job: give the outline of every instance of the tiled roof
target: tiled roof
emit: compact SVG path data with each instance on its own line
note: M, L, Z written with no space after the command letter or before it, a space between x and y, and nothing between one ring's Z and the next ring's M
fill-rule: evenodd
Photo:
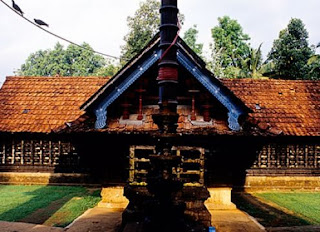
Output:
M285 80L281 80L269 79L265 80L243 79L225 79L221 82L227 87L250 108L253 112L249 114L253 123L258 125L261 129L270 131L277 134L300 136L320 136L320 81Z
M0 132L40 132L47 133L64 127L65 123L74 121L75 128L86 131L93 131L94 119L87 116L78 108L86 101L102 86L107 82L109 78L89 77L8 77L0 92ZM261 130L275 134L299 136L320 136L320 81L291 81L279 80L225 79L220 81L227 87L253 111L249 115L250 122L257 125ZM182 108L177 110L180 115L178 126L178 133L205 133L210 130L217 134L232 134L227 127L227 122L219 121L214 121L213 126L207 125L194 125L188 120L189 110ZM157 129L152 120L151 115L155 109L145 109L145 123L141 125L137 124L125 125L116 120L109 118L109 128L101 130L117 133L128 132L144 132L153 131Z
M75 120L85 112L80 110L80 106L104 84L106 83L109 78L89 77L8 77L0 90L0 131L5 132L37 132L48 133L60 127L66 123Z

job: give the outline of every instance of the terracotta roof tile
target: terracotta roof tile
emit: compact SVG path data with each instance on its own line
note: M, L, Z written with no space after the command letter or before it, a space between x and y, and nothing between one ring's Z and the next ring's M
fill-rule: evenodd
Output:
M74 121L85 112L79 109L81 105L103 85L109 80L109 78L89 77L8 77L0 90L0 131L5 132L37 132L48 133L57 128L62 126L65 122Z
M271 79L265 80L243 79L223 79L222 82L228 88L253 111L250 115L256 122L264 128L269 124L268 128L272 132L278 133L282 130L284 135L307 136L320 136L320 81L284 80L277 80Z
M87 116L78 108L103 85L107 82L109 78L89 77L8 77L0 92L0 132L40 132L45 133L65 127L65 123L73 121L73 125L77 125L78 129L82 131L94 131L94 119ZM320 81L314 81L255 80L251 79L229 79L220 81L229 89L253 111L249 115L248 121L256 125L261 129L277 135L279 134L299 136L320 136ZM212 126L202 126L192 125L188 118L191 109L187 107L178 107L179 118L178 133L209 133L208 131L218 134L232 134L224 120L214 120ZM122 124L117 120L108 119L109 127L98 131L108 131L116 133L146 132L157 130L157 125L153 123L152 114L158 112L156 108L144 107L145 121L142 125L129 125Z

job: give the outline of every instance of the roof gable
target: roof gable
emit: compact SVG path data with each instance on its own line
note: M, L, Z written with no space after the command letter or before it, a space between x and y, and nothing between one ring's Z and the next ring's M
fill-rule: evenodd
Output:
M235 131L240 131L241 127L239 123L239 117L246 114L248 110L241 101L237 101L236 97L217 80L207 69L198 66L197 63L192 60L190 56L188 56L186 52L181 49L177 52L177 56L179 63L189 71L207 90L228 110L228 118L229 128Z
M159 39L154 39L140 54L137 58L128 63L123 69L102 88L86 103L84 104L83 109L88 111L93 110L96 116L95 128L98 129L104 128L107 124L108 107L120 96L154 64L160 59L160 50L158 46ZM239 121L240 116L245 115L248 110L244 104L240 101L217 80L204 66L205 64L183 41L182 39L179 39L177 56L179 64L185 68L195 78L224 106L229 110L228 117L229 128L235 131L239 131L241 128Z
M129 61L127 62L125 66L120 69L111 79L111 80L104 85L97 91L85 102L83 104L81 107L82 110L86 110L90 109L96 105L96 102L100 102L102 97L103 98L111 91L112 87L115 87L125 80L128 75L134 70L138 68L140 69L141 65L139 65L139 62L144 59L152 54L154 55L158 53L154 49L157 48L159 44L160 39L158 34L154 36L154 37L143 49L143 50ZM145 69L141 71L145 72L147 70Z

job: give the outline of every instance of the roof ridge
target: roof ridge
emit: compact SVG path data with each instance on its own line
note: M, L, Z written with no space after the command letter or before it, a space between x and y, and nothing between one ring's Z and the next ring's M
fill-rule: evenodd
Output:
M27 78L31 79L42 78L54 79L55 78L67 78L72 79L83 78L81 79L88 78L97 79L101 78L102 79L107 78L111 78L111 76L6 76L6 79L20 79Z
M295 80L277 79L271 79L273 78L266 79L262 79L244 78L240 78L236 79L232 78L218 78L218 80L225 81L232 81L239 82L244 81L261 82L274 82L295 83L304 83L308 82L313 83L320 83L320 80Z

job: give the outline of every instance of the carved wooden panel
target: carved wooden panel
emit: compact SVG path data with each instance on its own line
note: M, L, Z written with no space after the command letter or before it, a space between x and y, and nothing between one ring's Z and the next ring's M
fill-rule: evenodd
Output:
M172 169L172 173L177 176L177 178L183 181L187 185L202 186L204 183L204 155L205 151L203 148L195 147L180 146L178 147L173 147L173 151L176 155L181 157L181 164L177 167ZM147 174L150 167L149 155L155 154L155 146L131 146L129 156L129 181L131 184L142 185L146 185L147 178Z
M34 141L33 142L34 146L33 155L33 164L36 165L42 165L42 141L40 140L36 140Z
M31 141L29 141L31 140L28 140L24 141L24 165L32 165L33 163L33 155L34 151L33 146L34 148L33 143L32 139Z
M54 141L42 140L13 140L9 142L0 143L0 166L34 166L45 167L43 166L52 167L60 166L63 167L77 167L79 164L79 156L74 146L69 142Z
M0 165L6 164L5 163L5 158L6 160L5 153L5 149L6 151L5 144L5 143L1 144L0 145Z
M140 184L144 185L146 183L147 179L147 171L150 167L150 164L149 155L155 154L155 147L153 146L131 146L130 148L129 161L129 182L133 184Z
M275 169L276 168L302 169L304 168L313 169L320 168L320 145L316 144L269 144L264 146L258 154L254 163L251 168L253 169L258 168L266 169L269 168Z

